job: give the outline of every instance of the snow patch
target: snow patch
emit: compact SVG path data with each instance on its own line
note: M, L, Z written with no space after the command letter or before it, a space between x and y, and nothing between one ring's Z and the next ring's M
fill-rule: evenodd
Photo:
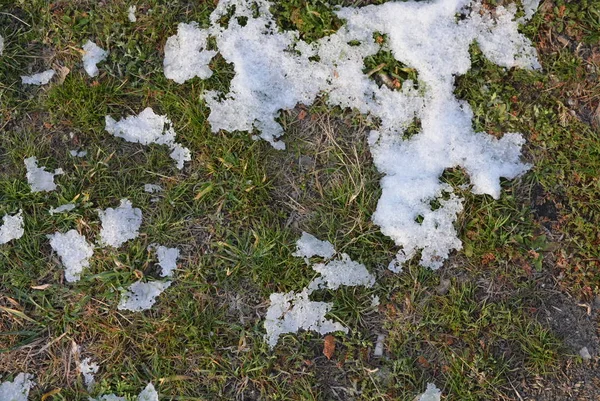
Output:
M106 59L109 53L98 46L94 43L89 40L84 44L83 49L84 53L83 58L83 62L84 68L87 74L91 77L97 76L99 72L97 64Z
M313 270L321 274L322 279L327 289L335 290L342 286L364 286L368 288L372 287L375 282L375 277L371 275L363 264L351 260L348 254L342 254L340 260L335 260L331 261L326 264L320 263L312 266Z
M281 110L293 108L299 103L310 105L319 94L326 93L328 105L355 109L380 120L380 127L369 134L369 144L376 167L384 176L381 181L382 194L372 219L401 249L390 267L397 271L421 250L421 265L435 269L440 267L451 252L463 246L453 225L462 209L462 201L449 186L439 181L445 169L462 167L470 177L473 193L498 197L501 191L500 178L514 179L530 167L519 160L524 139L519 133L508 133L498 139L472 129L473 113L468 103L454 97L454 77L467 73L471 65L469 46L476 41L485 56L501 66L534 69L540 68L535 49L529 40L518 31L519 23L514 5L495 7L493 16L479 1L455 0L424 2L390 2L358 8L341 8L335 13L346 22L337 32L310 44L300 40L297 31L280 32L269 9L272 3L266 0L221 0L211 15L211 26L199 32L215 39L221 57L234 65L235 73L228 93L206 92L204 98L211 111L208 120L213 131L257 131L278 150L286 146L278 139L284 132L276 120ZM418 71L418 91L412 81L404 81L400 90L391 90L385 85L380 87L363 72L365 59L381 50L389 51L400 62ZM198 42L194 62L208 68L210 59L202 42ZM415 119L421 121L421 131L406 140L402 135ZM387 41L381 46L372 38L375 31L387 36ZM230 11L232 15L226 27L219 23ZM526 3L526 14L536 5L534 0ZM244 26L238 22L238 17L246 17ZM441 205L433 211L432 201Z
M67 282L73 282L78 281L84 268L89 267L89 260L93 255L93 246L87 242L84 236L80 234L75 230L70 230L64 234L59 232L48 236L52 249L58 254L65 269L65 278Z
M285 293L274 293L270 295L270 306L267 311L266 318L264 325L267 333L265 339L272 349L277 343L280 335L287 333L295 333L301 329L315 331L321 334L326 334L331 332L340 331L347 333L348 329L338 322L334 322L325 318L325 316L331 309L333 305L332 303L309 301L310 290L305 289L297 295L293 292Z
M177 260L180 254L180 250L176 248L170 248L155 244L153 244L148 247L148 250L156 249L156 253L158 260L158 264L162 269L161 273L161 277L172 277L174 271L177 267Z
M152 383L149 383L145 388L145 389L140 392L137 398L137 401L158 401L158 394L154 387ZM96 399L89 398L89 401L127 401L127 398L123 397L116 396L115 394L107 394L109 395L104 395Z
M441 392L434 384L428 382L427 387L425 393L421 394L417 401L440 401L442 393Z
M32 380L33 376L29 374L25 373L19 373L12 382L7 381L0 384L0 401L27 401L30 389L34 386L34 382Z
M67 212L74 210L77 206L75 204L69 203L70 204L65 204L60 206L56 208L50 207L49 212L50 215Z
M175 142L176 135L171 121L165 116L155 114L151 108L146 108L137 116L129 116L117 122L110 116L105 116L105 130L112 135L122 138L129 142L138 143L144 145L148 145L153 143L168 146L172 151L170 157L176 161L176 165L178 169L182 169L185 161L191 161L191 152L186 148Z
M120 200L120 206L114 209L110 208L98 212L102 225L100 234L101 238L101 245L108 245L117 248L127 241L138 237L140 227L142 222L142 211L138 208L133 208L131 202L127 199Z
M137 312L149 309L153 306L158 296L171 285L171 281L158 281L146 282L138 281L129 286L129 287L121 296L118 306L118 310L129 310L135 312Z
M287 333L294 333L301 329L315 331L322 334L338 331L348 332L342 324L326 319L325 315L332 309L333 303L311 301L309 297L313 292L325 288L333 290L337 289L341 286L361 286L371 287L375 282L375 277L370 274L362 264L352 261L347 254L342 254L341 259L330 261L326 264L313 264L313 269L321 274L299 293L290 292L286 293L273 293L270 297L270 303L264 324L266 332L265 339L272 349L277 343L280 335ZM306 252L293 256L303 256L307 254L311 256L316 244L318 250L322 250L322 246L325 241L321 241L309 234L304 232L298 244L310 244L303 248ZM326 254L336 254L331 244L327 243Z
M51 69L46 71L36 74L28 76L21 76L22 84L39 85L44 85L50 82L55 74L54 70Z
M217 53L216 51L205 50L207 45L208 33L204 30L199 29L197 23L189 23L191 24L179 23L178 28L177 35L169 37L165 45L164 73L167 78L171 79L180 84L195 77L206 79L212 76L212 71L208 65L210 61Z
M86 358L80 362L78 367L84 379L84 383L88 391L91 391L95 383L95 379L94 375L98 372L100 366L95 363L91 362L91 358Z
M54 181L54 176L64 174L63 170L59 168L54 171L54 173L47 171L45 167L38 167L38 162L36 157L29 157L24 160L27 172L26 177L31 188L31 192L53 191L57 187Z
M137 9L135 5L133 5L128 8L128 20L133 23L137 21L136 15L135 14Z
M301 237L296 244L296 251L292 255L296 257L302 257L306 260L314 256L319 256L328 259L332 257L335 253L334 246L328 241L321 241L309 233L303 232Z
M3 223L0 227L0 245L5 244L12 240L21 238L24 233L24 223L22 215L22 209L16 214L11 216L7 214L2 217Z
M85 150L70 150L69 152L71 156L76 157L84 157L87 155L87 151Z
M160 185L154 184L144 184L144 191L148 193L153 193L162 192L163 190L163 189Z

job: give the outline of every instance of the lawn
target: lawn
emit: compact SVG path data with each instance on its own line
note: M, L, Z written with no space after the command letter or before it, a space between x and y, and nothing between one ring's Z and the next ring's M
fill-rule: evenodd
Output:
M416 256L397 274L387 269L399 248L372 220L382 192L367 138L378 122L357 110L331 106L323 95L310 105L283 110L277 120L284 130L285 150L278 150L245 132L211 131L205 90L227 91L235 75L233 65L218 54L211 62L212 77L178 84L164 76L163 65L165 43L181 22L207 27L217 1L109 0L0 0L0 33L6 44L0 59L0 216L24 211L24 236L0 246L0 381L13 380L20 371L35 375L29 400L82 400L110 393L133 398L151 381L163 400L413 400L432 382L442 391L444 401L509 400L600 400L600 348L598 314L600 301L600 2L592 0L543 0L530 22L519 29L536 47L542 70L506 69L489 61L475 43L470 48L472 66L468 73L456 78L454 94L473 108L473 129L499 138L508 131L524 134L523 159L533 167L515 180L503 180L500 198L473 194L466 185L470 179L462 168L447 169L441 178L464 202L454 226L463 245L436 271L420 266ZM316 292L312 300L333 303L327 317L349 329L327 336L311 331L283 335L272 350L265 341L265 317L272 292L299 292L317 276L302 258L292 256L302 232L309 232L367 267L377 280L373 287L344 287ZM102 230L97 211L117 207L124 197L143 212L140 235L117 248L96 246L90 265L76 282L66 282L60 258L51 249L47 235L74 229L95 244ZM387 3L383 0L275 0L271 11L280 30L297 30L301 39L311 43L339 31L344 22L335 15L335 5L356 6ZM179 171L164 146L130 143L105 132L105 116L121 119L147 108L170 118L177 133L177 141L191 150L191 160ZM181 252L173 283L147 312L118 310L121 291L136 281L159 278L155 252L147 248L153 243L178 248ZM379 85L400 85L407 80L419 80L415 70L396 61L391 53L381 52L365 60L365 69ZM62 167L64 174L56 176L57 191L31 192L23 159L33 156L50 171ZM97 77L90 78L83 69L81 48L88 39L110 52ZM77 367L85 357L99 365L95 386L89 392ZM47 86L22 85L20 77L52 68L58 73ZM51 215L48 209L69 203L78 205L74 211ZM144 184L160 184L162 193L146 193ZM384 335L382 356L374 356L377 338ZM514 1L487 0L487 10ZM128 21L129 6L136 5L137 22ZM85 157L72 157L70 150L87 150ZM586 346L590 359L579 353Z

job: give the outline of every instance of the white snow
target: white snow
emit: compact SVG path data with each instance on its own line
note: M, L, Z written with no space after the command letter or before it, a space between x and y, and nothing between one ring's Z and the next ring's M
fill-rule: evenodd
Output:
M144 184L144 191L148 193L155 193L163 191L163 189L160 185L154 184Z
M324 288L335 290L342 286L361 286L371 287L375 282L375 277L370 274L362 264L352 261L347 254L342 254L340 259L330 261L326 264L316 264L311 267L322 275L314 279L299 293L290 292L286 293L273 293L270 297L270 303L264 324L266 332L265 339L272 349L277 343L279 336L286 333L294 333L301 329L315 331L322 334L338 331L348 332L346 328L340 323L325 319L325 314L333 307L333 303L311 301L309 297L313 292ZM296 256L312 255L313 245L318 245L316 250L323 250L320 246L322 242L310 234L304 232L298 244L311 244L304 248L307 252ZM325 249L333 255L335 251L330 243Z
M56 73L51 69L40 73L29 76L21 76L22 84L40 85L44 85L50 82L50 81Z
M91 358L86 358L80 362L78 367L84 379L84 383L88 391L91 391L95 383L95 379L94 375L98 372L99 368L98 364L91 362Z
M87 151L85 150L78 150L74 149L76 150L70 150L69 153L74 157L84 157L87 155Z
M95 43L88 40L83 47L84 54L83 55L83 62L84 68L86 72L90 77L94 77L98 75L99 71L97 65L99 63L107 58L108 52L99 47Z
M62 213L74 210L76 208L76 204L69 203L60 206L56 208L50 207L49 211L50 215L59 214L57 213Z
M129 310L135 312L137 312L149 309L153 306L156 301L156 298L166 289L171 285L171 281L158 281L146 282L138 281L129 286L128 290L122 294L118 307L119 310Z
M126 401L128 400L124 397L121 397L117 396L114 394L107 394L109 395L104 395L96 399L88 398L89 401Z
M352 261L348 255L343 253L340 260L333 260L325 264L321 263L312 266L313 270L321 274L322 279L328 289L335 290L342 286L359 286L372 287L375 282L375 277L371 275L363 264Z
M374 353L372 354L376 357L380 357L383 356L384 348L384 343L386 336L383 334L379 334L377 337L375 345Z
M63 170L59 168L54 171L54 173L47 171L45 167L38 167L38 162L36 157L29 157L24 160L25 165L27 170L26 177L31 188L31 192L51 191L55 190L57 186L54 182L54 176L63 174Z
M100 234L101 238L100 243L103 245L108 245L117 248L127 241L138 237L140 227L142 222L142 211L138 208L133 208L131 202L127 199L122 199L118 208L107 208L106 210L98 212L102 225Z
M266 318L264 325L267 333L265 339L272 349L277 343L280 335L287 333L294 333L301 329L315 331L322 334L338 331L347 333L348 329L338 322L334 322L325 318L325 314L329 312L333 305L332 303L309 301L310 291L305 289L297 295L293 292L285 293L274 293L270 295L270 306L267 311Z
M6 381L0 384L0 401L27 401L29 392L31 388L34 384L32 380L32 375L25 373L19 373L12 382Z
M524 14L524 19L523 23L531 19L537 10L540 4L541 0L521 0L521 1L525 15Z
M380 120L379 128L370 133L369 142L375 165L384 176L381 181L382 194L372 220L401 248L390 267L396 271L421 250L421 265L435 269L440 267L451 252L463 246L453 225L462 209L462 199L455 195L451 187L440 182L440 177L447 168L462 167L470 177L473 193L499 197L501 176L512 180L530 167L519 160L524 139L519 133L507 133L500 140L472 129L472 111L469 104L454 97L455 76L466 74L471 65L469 46L476 41L485 56L501 66L540 69L535 50L528 39L519 32L515 5L495 7L494 16L477 1L462 0L390 2L358 8L340 8L336 14L346 22L337 32L310 44L298 39L298 32L279 30L269 10L272 3L266 0L221 0L211 15L211 25L203 33L193 61L208 68L210 54L205 53L204 34L214 38L221 56L234 66L235 74L228 93L205 92L205 102L211 110L208 120L213 130L259 132L261 137L280 150L285 146L278 139L284 132L276 120L281 110L294 107L299 103L310 105L319 94L325 93L329 105L355 109ZM405 81L400 90L392 90L384 85L380 87L363 72L365 59L381 50L390 51L395 58L418 72L418 90L411 81ZM415 119L421 122L421 131L406 140L401 137ZM372 38L375 32L387 35L387 42L381 46ZM533 0L525 2L525 12L529 15L537 4ZM229 12L233 14L224 28L219 21ZM442 206L433 211L431 201L438 201ZM248 20L243 27L237 17L244 17Z
M83 235L79 234L76 230L72 229L63 234L59 232L48 236L52 249L58 254L65 269L65 278L67 282L73 282L78 281L84 268L89 267L89 260L93 255L93 246L89 244Z
M137 21L136 14L135 16L136 11L136 7L137 6L133 5L128 8L128 20L133 23Z
M328 259L332 257L335 253L334 246L328 241L321 241L314 236L306 232L303 232L301 238L296 242L297 250L291 255L298 257L302 257L306 259L315 256L319 256Z
M154 244L149 247L149 249L155 248L158 260L158 263L162 270L160 275L163 277L173 277L173 272L177 267L177 260L179 257L180 253L179 249L175 248L170 248L163 246Z
M0 245L8 242L14 239L18 239L22 237L24 233L24 223L22 215L22 209L16 214L11 216L7 214L2 217L3 223L0 227Z
M218 53L215 51L205 50L207 43L208 33L204 30L199 29L197 23L189 23L191 24L179 23L178 28L177 35L169 37L165 45L164 73L167 78L181 84L190 79L197 77L204 79L209 78L212 74L212 70L208 67L209 61Z
M158 401L158 394L154 387L152 383L149 383L145 388L145 389L140 392L137 398L137 401ZM127 401L127 398L123 397L116 396L115 394L107 394L109 395L104 395L96 399L89 398L89 401Z
M442 393L441 392L434 384L428 382L427 387L425 393L421 394L417 401L440 401Z
M175 142L176 134L170 120L165 116L155 114L151 108L146 108L137 116L129 116L117 122L111 116L106 116L105 121L105 128L107 132L114 136L122 138L129 142L138 143L145 145L154 143L168 146L172 151L170 155L176 162L177 169L182 169L185 161L191 161L191 152L186 148Z
M146 387L138 396L138 401L158 401L158 394L155 389L152 383L149 383Z

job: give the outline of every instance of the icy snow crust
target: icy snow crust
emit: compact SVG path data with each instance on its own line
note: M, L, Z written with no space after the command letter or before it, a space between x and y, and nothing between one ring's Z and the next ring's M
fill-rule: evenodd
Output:
M530 41L518 32L518 25L533 15L537 0L526 1L526 17L516 20L516 5L496 7L493 18L476 0L441 0L430 2L391 2L359 8L341 8L336 14L346 22L336 33L309 44L298 39L297 31L280 32L269 10L271 3L266 0L221 0L212 14L210 27L204 30L193 26L195 35L202 39L185 46L188 54L195 54L192 61L182 58L176 74L173 70L164 72L180 81L202 66L209 68L210 55L203 44L206 36L215 38L219 52L226 61L234 65L235 74L228 93L205 92L205 100L211 112L208 118L213 131L257 131L278 150L286 147L278 139L284 132L276 120L281 110L295 107L299 103L310 105L319 94L327 94L328 105L353 108L379 119L380 127L370 133L369 142L375 165L384 176L381 182L382 192L373 220L401 249L390 268L397 271L421 249L420 264L437 270L452 251L462 247L453 224L463 207L462 200L453 193L453 189L439 180L445 169L461 166L469 175L474 193L499 197L501 176L512 180L530 167L519 160L524 139L519 133L507 133L500 139L472 130L473 112L468 104L453 95L455 77L466 73L471 65L469 46L476 41L486 57L500 66L536 69L540 67ZM410 81L404 82L401 90L394 91L385 86L380 87L363 73L364 59L382 50L390 51L398 61L418 71L419 89ZM408 139L403 139L403 133L415 119L421 121L422 131ZM375 32L387 35L387 43L379 46L372 37ZM218 20L234 10L227 26L222 27ZM442 206L433 211L429 203L436 199ZM244 27L238 23L238 17L248 18Z
M161 145L166 145L172 150L170 157L176 161L176 165L178 169L182 169L185 161L191 161L191 155L190 150L175 142L176 134L172 126L172 122L165 116L155 114L151 108L146 108L137 116L129 116L117 122L110 116L105 116L105 130L112 135L122 138L129 142L138 143L145 145L155 143Z
M122 199L118 208L107 208L106 210L98 212L102 225L100 234L101 238L100 242L104 245L108 245L117 248L127 241L138 237L140 227L142 222L142 211L138 208L133 208L131 202L127 199Z
M0 227L0 245L7 243L14 239L18 239L22 237L24 233L24 223L22 215L22 209L17 214L12 216L7 214L3 216L2 220L3 224Z
M0 384L0 401L27 401L29 392L31 388L34 384L32 380L32 375L25 373L19 373L12 382L7 381Z
M83 62L84 68L86 72L90 77L94 77L98 75L99 71L97 65L101 61L105 60L108 55L108 52L104 50L89 40L84 44L83 49L84 53L83 58Z
M89 260L93 255L93 246L87 242L84 236L80 234L75 230L70 230L64 234L59 232L48 236L50 240L50 244L53 250L58 254L65 269L65 278L67 282L73 282L78 281L84 268L89 267Z

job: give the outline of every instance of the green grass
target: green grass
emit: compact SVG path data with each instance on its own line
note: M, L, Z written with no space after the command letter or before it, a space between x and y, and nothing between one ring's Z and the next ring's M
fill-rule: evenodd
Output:
M59 388L48 400L86 400L88 395L75 369L72 342L101 366L93 396L107 392L135 395L151 380L165 400L265 399L326 400L332 399L411 400L432 381L442 388L447 401L516 399L511 385L540 376L552 376L567 356L560 340L529 310L545 292L539 286L545 276L559 277L561 290L587 302L600 290L598 225L600 221L600 149L597 125L569 112L568 98L578 100L581 110L596 105L599 87L591 81L589 54L575 51L575 44L597 42L599 10L592 1L560 2L523 29L539 48L544 72L507 71L486 61L474 45L472 71L458 79L456 95L472 104L475 129L493 134L515 131L528 135L527 156L534 168L520 180L505 182L499 201L457 189L466 206L457 224L464 247L437 273L410 264L402 275L385 270L396 248L370 220L380 194L378 173L372 165L365 138L370 124L357 112L328 108L323 102L281 113L288 150L280 153L244 134L212 133L206 120L208 111L200 97L205 89L227 89L233 68L217 58L212 79L176 85L162 74L162 48L179 21L207 24L213 2L139 2L138 23L129 24L126 12L130 2L112 1L101 7L94 1L1 1L0 33L8 42L0 64L0 214L24 210L27 231L20 241L0 247L0 374L9 379L22 370L37 374L32 400ZM349 335L336 334L336 352L331 361L322 356L324 338L311 332L283 336L272 352L263 340L263 320L269 293L301 290L315 275L292 251L302 229L333 242L338 250L365 264L379 279L374 289L355 288L320 292L314 299L335 302L330 317L348 324ZM97 210L115 206L125 196L143 211L142 235L118 249L97 249L90 268L76 284L64 284L62 269L45 235L74 228L91 240L99 237ZM178 172L164 147L129 144L104 132L104 115L119 118L147 107L172 118L180 142L192 150L193 160ZM174 284L149 312L133 314L116 310L120 290L140 278L156 278L153 256L146 249L152 242L181 248L183 259ZM282 29L299 29L304 40L313 41L334 31L341 25L325 1L279 1L272 11ZM56 178L60 191L31 195L22 159L32 155L49 168L63 167L65 174ZM71 69L61 85L22 89L18 75L31 68L36 71L54 64ZM82 70L78 48L89 38L111 51L97 78L91 80ZM385 64L381 71L401 81L415 76L382 52L364 63L368 71ZM560 49L547 42L547 31L565 33L574 44ZM386 332L386 359L372 356L376 336ZM457 187L468 181L461 170L448 170L443 179ZM48 208L69 202L78 203L74 212L49 216ZM166 190L156 196L142 191L145 183L160 183ZM88 151L87 158L72 158L68 152L79 147ZM436 290L443 278L451 281L447 294ZM380 307L370 306L373 294L382 298ZM368 2L346 1L345 5L363 5ZM584 81L585 93L574 91Z

